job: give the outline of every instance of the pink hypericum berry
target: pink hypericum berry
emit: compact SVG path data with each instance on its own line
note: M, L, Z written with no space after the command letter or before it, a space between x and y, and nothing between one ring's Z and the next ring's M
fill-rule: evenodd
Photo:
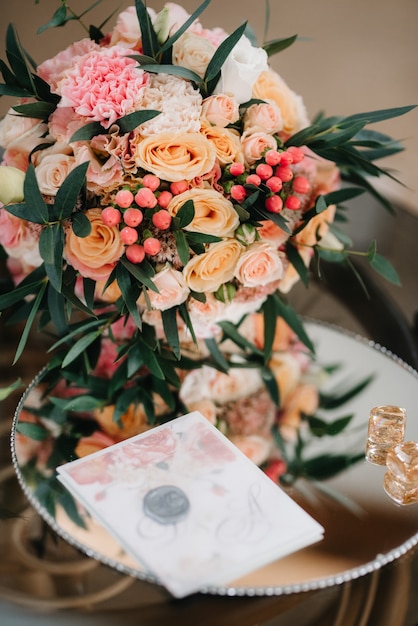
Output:
M135 196L135 200L136 204L142 208L154 208L157 204L157 199L153 192L148 187L144 187L139 189Z
M126 256L130 262L136 264L140 264L144 260L145 256L145 251L143 246L139 244L128 245L125 250Z
M282 180L278 177L277 176L273 176L269 178L269 179L265 181L266 186L270 189L271 192L275 193L279 192L282 188L283 184Z
M102 210L102 220L104 224L110 227L116 226L122 221L122 216L119 210L113 207L109 206Z
M181 180L183 181L176 181L170 184L170 191L171 191L173 195L178 195L188 190L189 186L187 181L185 180Z
M131 207L126 210L123 215L124 221L127 226L135 228L143 221L143 215L142 210Z
M130 227L127 226L120 231L120 236L124 244L129 246L137 242L138 238L138 234L136 230L134 228Z
M286 209L287 208L291 210L299 210L301 206L301 202L299 198L295 196L289 195L291 196L288 196L285 202Z
M266 152L265 156L265 160L268 165L273 166L273 167L278 165L281 161L281 153L280 153L276 150L270 150Z
M155 227L161 230L165 230L169 228L172 221L172 217L167 210L162 209L153 214L152 221Z
M267 197L265 203L265 207L269 212L274 213L280 213L283 207L283 202L280 196L275 195Z
M303 151L299 148L295 146L290 146L287 150L286 152L291 154L293 160L291 161L295 164L299 163L304 159L305 155Z
M167 207L171 200L173 196L172 192L167 191L163 191L159 194L158 199L158 205L162 207L163 209L167 208Z
M243 174L245 170L245 168L244 164L235 162L230 165L230 174L233 176L239 176Z
M304 195L302 194L307 194L310 190L311 186L309 181L306 177L302 176L296 176L293 181L292 183L292 187L295 192Z
M134 197L131 191L127 189L123 189L118 191L115 197L115 203L122 208L125 208L130 207L134 200Z
M257 186L257 187L260 186L262 181L261 181L260 177L256 174L250 174L246 179L246 184L251 184Z
M281 153L281 159L280 164L284 166L286 166L291 164L294 162L292 154L288 151L285 151Z
M156 176L152 174L149 174L145 175L142 181L143 185L148 188L152 190L153 192L157 190L160 184L160 179Z
M146 239L145 238L143 245L146 254L153 256L159 253L161 249L161 244L159 240L155 238L151 237L150 237Z
M281 165L276 168L276 176L280 178L283 182L289 182L293 177L293 172L289 166L287 165Z
M270 178L273 174L273 169L270 164L264 163L260 163L256 168L256 174L264 181Z
M246 193L245 187L242 185L233 185L230 190L231 197L237 202L242 202L245 198L247 194Z

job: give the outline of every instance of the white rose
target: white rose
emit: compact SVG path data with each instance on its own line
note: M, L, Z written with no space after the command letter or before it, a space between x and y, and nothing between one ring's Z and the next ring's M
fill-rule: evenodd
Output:
M246 102L251 99L253 87L257 80L260 74L268 69L268 56L264 49L254 47L244 34L231 51L222 67L221 72L221 77L215 89L214 93L233 94L239 104Z

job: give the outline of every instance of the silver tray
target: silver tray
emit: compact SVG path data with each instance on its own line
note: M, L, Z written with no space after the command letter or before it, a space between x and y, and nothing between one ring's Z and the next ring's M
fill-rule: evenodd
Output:
M322 542L281 559L225 586L203 588L200 593L221 596L279 596L332 587L369 574L398 559L412 549L418 542L418 504L401 507L388 498L383 489L384 468L370 465L365 460L320 485L300 481L289 493L305 507L325 528L325 536ZM348 376L355 382L373 374L374 380L361 394L344 406L344 413L355 413L350 432L331 439L320 438L315 444L319 450L343 451L354 446L361 450L365 445L368 415L373 406L385 404L403 406L410 417L407 423L406 439L418 440L418 422L415 411L418 394L418 375L416 371L380 345L328 324L307 321L306 328L315 345L318 361L324 365L341 363L342 367L332 376L327 384L335 387ZM34 380L23 395L16 410L12 426L11 445L13 462L18 479L25 495L35 510L61 538L88 556L120 572L142 581L137 591L145 596L151 592L165 600L168 596L153 575L142 569L124 552L113 538L92 519L87 530L80 528L68 518L64 511L58 508L56 516L52 517L40 503L32 487L25 481L20 464L19 438L15 434L22 409L42 378L42 372Z

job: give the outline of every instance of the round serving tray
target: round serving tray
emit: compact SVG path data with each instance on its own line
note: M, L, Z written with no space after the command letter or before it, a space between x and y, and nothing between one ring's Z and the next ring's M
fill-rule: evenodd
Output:
M323 541L279 560L225 586L204 587L200 593L224 596L276 596L316 590L341 584L366 575L401 557L418 544L418 504L401 507L395 504L383 490L384 468L361 461L332 479L320 484L300 482L288 492L324 526L325 533ZM315 345L318 362L323 365L341 364L326 383L324 390L338 389L338 385L348 378L354 382L372 375L373 379L366 389L344 406L344 414L354 414L350 431L331 438L320 438L315 444L319 451L343 451L354 446L361 450L365 446L368 417L371 407L388 404L402 406L410 417L407 422L406 439L418 440L418 422L415 416L415 407L418 394L418 373L404 362L379 344L331 325L307 320L306 328ZM61 538L88 556L120 572L142 581L145 595L149 596L151 586L156 597L167 598L167 594L153 575L139 566L99 524L92 519L85 530L70 520L62 509L58 508L54 518L41 504L36 495L34 486L27 483L21 468L22 453L16 431L22 410L42 379L42 371L28 387L18 404L12 425L11 446L14 467L23 492L35 510Z

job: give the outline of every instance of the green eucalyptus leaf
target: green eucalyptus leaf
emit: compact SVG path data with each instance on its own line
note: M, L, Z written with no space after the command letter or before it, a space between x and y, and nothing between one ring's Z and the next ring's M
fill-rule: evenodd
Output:
M180 77L189 80L194 83L201 84L202 80L200 76L196 73L184 67L167 64L159 64L157 65L152 64L148 65L142 65L141 68L145 71L151 73L160 73L172 75Z
M63 403L61 407L63 411L82 412L86 412L95 410L103 406L103 400L99 398L94 397L88 394L84 394L76 397L73 397Z
M167 341L171 348L176 358L179 359L181 354L177 318L177 307L172 307L172 308L165 310L161 312L164 331Z
M132 58L138 62L140 66L145 65L159 65L158 61L152 57L142 54L132 54L134 55L129 55L130 58Z
M206 8L210 4L211 0L205 0L189 17L175 33L162 45L160 50L160 54L162 54L174 46L173 45L181 36L193 23Z
M59 292L61 291L62 283L63 261L64 237L64 229L60 223L54 223L49 227L45 227L42 231L51 230L51 245L52 259L45 260L45 268L48 278L55 289Z
M343 187L343 188L333 192L328 193L323 197L327 205L328 206L334 204L339 204L348 200L350 200L364 193L364 189L357 187Z
M87 525L83 518L80 514L79 509L73 496L67 489L63 488L63 491L60 490L57 500L60 504L64 510L68 517L75 525L81 527L79 528L87 529Z
M52 225L48 225L43 228L40 235L39 244L39 252L43 260L47 263L52 264L54 261L54 253L55 249L54 242L54 230Z
M138 281L149 289L157 293L159 292L158 288L151 279L155 272L151 265L145 261L140 264L134 264L130 262L124 257L120 258L120 262Z
M274 296L278 315L280 315L295 333L306 347L314 354L315 349L310 339L305 330L301 320L293 308L289 304L285 304L277 293Z
M216 50L206 69L204 80L207 83L217 78L225 61L244 33L246 28L246 23L244 23L225 39Z
M293 266L297 272L303 284L307 287L309 283L309 269L306 265L298 250L298 248L289 241L286 244L286 255L289 261Z
M377 250L377 244L375 240L373 240L370 244L367 253L367 257L370 262L373 260L376 254Z
M67 367L70 364L88 348L93 342L97 340L101 333L100 329L89 333L81 337L70 349L63 360L62 365L63 368Z
M227 360L220 350L217 342L212 338L206 338L205 343L212 357L216 363L218 367L222 372L227 373L229 369L229 364Z
M144 54L156 58L160 50L159 42L146 6L141 0L135 0L136 11L140 27L141 35L142 49Z
M132 284L131 275L123 265L117 263L116 270L116 279L122 294L123 299L127 307L130 314L134 320L138 328L142 329L142 321L139 313L137 301L142 289L135 284Z
M58 335L62 335L68 331L68 325L65 307L65 297L60 293L49 282L47 295L48 301L48 309L50 313L51 319L58 334Z
M35 90L31 73L27 65L24 52L19 42L16 31L13 25L9 24L6 33L6 54L11 68L15 75L20 86L29 91L30 93L35 94Z
M37 34L40 34L47 30L51 28L65 25L69 18L67 18L67 7L63 5L57 9L53 15L50 21L43 25L38 28Z
M268 296L262 306L262 310L264 321L264 361L265 365L268 363L271 357L276 330L277 316L275 303L273 296Z
M0 388L0 402L4 400L17 390L23 387L24 387L23 381L19 378L14 382L6 387L4 387Z
M315 252L318 257L325 261L332 263L342 263L346 261L348 252L344 250L338 250L326 249L319 246L315 246Z
M90 162L87 161L73 169L65 179L61 185L55 197L54 208L54 213L58 215L58 219L64 219L70 217L76 206L80 194L85 184L86 178L86 173Z
M223 331L225 336L233 341L236 345L244 350L248 350L252 353L263 357L263 352L259 349L242 335L238 331L235 325L230 322L223 321L219 323L219 325Z
M175 217L175 223L176 227L181 229L184 228L190 224L194 218L195 215L194 204L193 200L189 199L181 207L177 213Z
M334 454L323 454L313 458L305 460L303 464L303 472L308 478L316 480L325 480L334 476L340 473L364 458L364 452L352 455Z
M31 304L30 312L29 314L23 331L17 348L13 363L13 365L15 364L22 354L26 345L33 323L38 312L45 292L47 287L47 283L43 282L40 287L40 289L35 299Z
M16 426L16 431L20 434L31 439L38 441L43 441L47 439L50 435L49 431L42 425L38 423L27 422L20 420Z
M409 106L399 107L372 111L368 112L355 114L347 117L344 120L345 123L354 123L361 122L364 124L369 124L378 122L390 119L401 116L407 113L416 108L416 105Z
M45 268L42 265L23 280L18 286L14 287L12 291L0 295L0 311L7 309L16 304L22 302L27 296L38 293L41 286L45 281Z
M77 237L84 238L90 235L92 228L91 223L85 214L81 212L78 212L74 214L72 221L72 228L74 233Z
M319 399L319 406L323 409L332 410L338 408L357 396L360 393L374 380L374 375L370 375L364 379L347 389L336 389L331 393L320 392Z
M19 98L30 97L34 94L22 87L12 86L10 85L0 84L0 96L9 96Z
M25 117L34 118L43 120L47 120L49 116L53 113L57 106L53 103L47 102L33 102L33 103L21 105L17 105L13 106L13 110Z
M121 134L125 134L129 133L141 125L150 120L161 114L161 112L156 110L144 110L136 111L125 116L120 118L115 122L119 127Z
M280 391L278 386L277 381L272 371L266 366L261 368L261 372L262 378L271 398L277 407L281 406L280 405Z
M376 252L372 258L369 261L372 268L389 282L397 286L401 286L401 282L399 276L390 261L378 253Z
M41 224L45 224L45 220L39 216L32 216L28 215L30 210L27 203L18 203L16 204L10 204L3 207L10 213L21 219L28 220L29 216L31 222Z
M277 39L267 42L262 46L266 52L269 57L270 57L286 49L292 45L296 41L298 36L296 35L286 38Z
M86 141L90 140L94 137L101 135L107 134L107 130L104 128L100 122L91 122L82 127L75 132L70 138L69 143L80 141Z
M207 243L215 243L223 240L220 237L208 234L188 231L185 234L188 242L192 244Z
M175 230L174 232L176 241L177 251L179 257L182 264L186 265L190 258L190 252L189 245L185 233L181 230Z
M26 219L27 219L36 223L47 223L49 218L48 208L43 200L37 181L34 166L30 164L26 172L24 183L24 197L30 200L30 210L28 210Z
M152 376L152 387L155 393L161 397L171 411L175 410L176 403L175 398L170 388L168 381Z
M145 365L156 378L164 379L164 373L160 365L156 354L154 350L148 346L145 342L141 341L140 344L143 355Z

